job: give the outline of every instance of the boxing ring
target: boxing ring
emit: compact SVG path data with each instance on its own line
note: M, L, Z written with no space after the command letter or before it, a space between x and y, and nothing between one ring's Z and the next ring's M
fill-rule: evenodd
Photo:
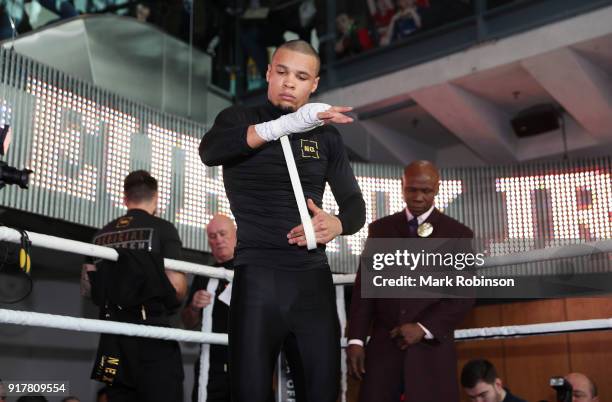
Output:
M202 344L200 360L199 401L206 401L206 385L208 381L209 349L210 344L228 345L228 334L212 333L212 305L202 310L202 331L186 330L50 314L6 309L0 309L0 323L27 326L42 327L73 331L114 334L198 343ZM612 329L612 318L507 326L464 329L455 331L455 340L460 341L556 334L560 333L605 330ZM596 248L602 252L612 252L612 239L587 243L582 247L575 248L563 246L493 257L485 259L485 266L499 266L511 264L542 261L552 258L581 256L591 252L592 248ZM118 252L111 248L46 235L33 232L27 232L33 246L67 252L114 261L118 259ZM346 315L344 293L344 286L354 282L356 274L333 274L333 280L335 285L337 310L342 333L341 382L342 401L346 402L347 380L347 372L345 350L347 341L344 337L344 330L346 326ZM170 259L164 259L165 268L181 272L207 276L211 279L208 284L208 291L216 289L219 279L232 280L234 271ZM20 244L21 236L19 231L6 227L0 227L0 240ZM279 397L284 372L279 369Z

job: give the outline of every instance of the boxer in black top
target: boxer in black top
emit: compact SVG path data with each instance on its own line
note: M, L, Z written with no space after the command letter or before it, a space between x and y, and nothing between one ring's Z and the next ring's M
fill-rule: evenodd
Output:
M200 156L207 166L223 165L225 189L238 227L238 243L234 259L235 272L230 309L229 344L233 402L268 402L272 396L272 375L278 353L283 343L293 345L287 354L293 370L299 377L298 400L312 402L333 402L338 397L340 357L339 330L332 279L325 252L325 244L340 235L349 235L358 231L365 222L365 204L351 167L339 132L327 123L345 124L353 121L346 114L351 108L308 102L309 96L318 88L319 57L308 43L301 41L291 41L277 48L267 72L268 102L258 107L233 106L220 113L200 144ZM279 138L288 134L314 228L318 247L311 251L307 251L305 237ZM320 209L326 182L330 187L339 206L339 215L333 216Z

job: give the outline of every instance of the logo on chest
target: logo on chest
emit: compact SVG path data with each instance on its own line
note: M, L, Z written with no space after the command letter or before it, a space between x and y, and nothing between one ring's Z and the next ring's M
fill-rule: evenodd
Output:
M132 221L132 217L123 217L121 218L120 218L116 225L116 228L124 228L130 225L131 221Z
M313 140L307 140L301 139L300 142L300 146L301 150L302 158L312 158L319 159L318 146L318 142Z

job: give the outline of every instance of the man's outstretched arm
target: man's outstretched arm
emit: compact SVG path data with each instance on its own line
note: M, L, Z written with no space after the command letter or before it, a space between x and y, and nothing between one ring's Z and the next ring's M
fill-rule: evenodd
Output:
M311 103L302 106L295 112L284 115L274 120L250 125L245 109L238 107L232 107L224 110L218 115L212 128L204 136L200 144L199 151L202 161L208 166L221 165L235 158L248 155L255 149L259 148L267 142L274 141L283 136L311 130L321 125L331 123L343 124L353 122L352 118L343 114L353 109L349 107L327 105L322 103Z

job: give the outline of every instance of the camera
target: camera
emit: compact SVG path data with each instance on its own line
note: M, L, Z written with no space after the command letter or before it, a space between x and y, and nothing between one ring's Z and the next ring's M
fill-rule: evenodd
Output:
M6 162L0 161L0 190L6 185L17 185L23 189L28 189L29 175L34 171L27 169L22 169L22 170L9 166ZM11 134L9 125L4 125L0 131L0 156L3 156L8 149L11 139Z
M573 389L571 384L563 377L552 377L549 383L552 388L556 391L557 395L556 402L571 402L572 400Z

